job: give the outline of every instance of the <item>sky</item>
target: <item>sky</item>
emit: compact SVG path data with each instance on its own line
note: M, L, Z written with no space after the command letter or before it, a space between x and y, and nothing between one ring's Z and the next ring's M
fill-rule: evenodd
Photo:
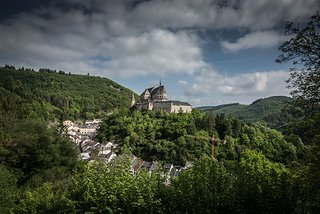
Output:
M0 4L0 66L7 64L34 69L47 68L78 74L87 74L109 78L139 94L146 88L159 85L160 80L166 89L169 99L187 101L194 106L215 105L230 103L248 104L259 98L281 95L289 95L290 91L286 87L285 81L289 76L289 64L278 64L274 62L280 53L277 48L289 38L283 35L286 21L304 22L319 9L320 4L318 0L45 0L3 0Z

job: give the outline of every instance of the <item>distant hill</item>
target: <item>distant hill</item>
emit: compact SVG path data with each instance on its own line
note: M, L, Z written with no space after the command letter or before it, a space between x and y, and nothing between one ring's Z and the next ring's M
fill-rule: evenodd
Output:
M214 111L225 108L233 106L240 106L240 104L238 103L232 103L230 104L226 104L215 106L207 106L195 107L198 109L202 111Z
M82 75L68 74L62 71L57 72L47 69L41 69L37 72L29 69L16 69L12 66L0 67L0 89L1 95L0 106L0 110L5 111L14 108L25 109L27 117L42 118L46 120L79 119L84 119L96 117L101 117L115 108L129 107L133 92L126 88L107 78Z
M282 110L288 103L292 101L291 97L281 96L275 96L256 100L252 104L248 105L241 105L237 103L221 105L217 106L210 106L198 107L198 109L205 111L213 111L217 114L222 114L229 115L234 118L238 118L241 122L264 122L268 123L272 127L274 127L274 121L284 116Z

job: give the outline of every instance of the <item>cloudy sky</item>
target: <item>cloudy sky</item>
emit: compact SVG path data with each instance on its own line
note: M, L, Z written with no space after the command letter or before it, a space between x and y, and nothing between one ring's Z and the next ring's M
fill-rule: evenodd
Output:
M109 78L131 89L139 94L147 87L159 84L160 78L167 90L169 98L187 101L196 106L203 105L215 105L234 102L249 103L259 98L276 95L289 95L285 82L290 64L275 64L275 60L280 53L277 48L287 39L283 34L285 21L304 21L319 9L319 0L147 0L23 0L5 0L0 2L0 65L10 64L19 67L55 69L73 73L96 75Z

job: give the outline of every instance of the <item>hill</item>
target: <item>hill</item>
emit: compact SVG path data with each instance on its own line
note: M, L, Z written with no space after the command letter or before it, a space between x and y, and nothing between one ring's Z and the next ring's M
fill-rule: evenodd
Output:
M232 117L237 118L243 122L265 122L269 125L273 127L276 119L284 116L282 111L284 107L285 107L287 103L291 102L291 98L284 96L275 96L256 100L252 104L248 105L241 105L237 103L215 106L211 106L199 107L200 110L207 111L213 111L217 114L222 114L229 115Z
M208 111L214 111L225 108L233 106L240 106L240 104L238 103L233 103L229 104L225 104L216 106L201 106L196 108L198 109L205 112Z
M37 72L30 69L16 69L12 66L0 67L0 76L1 104L0 108L4 109L21 108L25 108L26 117L41 118L48 120L80 119L87 119L95 117L101 117L114 109L129 106L133 92L109 79L101 77L97 77L86 75L67 74L62 71L57 72L47 69L41 69Z

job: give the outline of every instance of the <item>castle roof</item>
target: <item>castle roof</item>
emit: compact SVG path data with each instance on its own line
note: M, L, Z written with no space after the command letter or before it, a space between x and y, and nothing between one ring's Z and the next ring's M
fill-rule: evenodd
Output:
M152 96L158 93L165 94L166 94L166 91L163 85L161 85L157 87L152 90L151 96Z
M156 101L153 103L172 103L172 105L189 106L190 106L192 105L186 102L184 102L173 100L166 100L164 101Z
M146 94L150 94L152 96L156 94L158 92L162 93L166 93L166 91L163 85L160 85L160 86L148 88L146 89L145 90L141 95L142 96L144 96Z
M147 102L158 100L166 100L166 91L163 85L160 85L160 86L148 88L144 90L144 92L140 95L141 99L140 101L142 102L149 101Z

